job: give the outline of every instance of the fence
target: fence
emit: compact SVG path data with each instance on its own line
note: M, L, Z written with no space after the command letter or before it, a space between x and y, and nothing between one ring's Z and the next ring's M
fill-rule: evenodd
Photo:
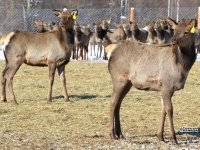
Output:
M57 17L53 15L53 11L50 9L24 9L26 8L20 9L9 10L1 8L3 9L0 9L0 31L5 34L12 31L16 29L18 30L35 31L34 24L35 20L40 20L46 22L58 22L58 21ZM129 20L129 9L126 9L126 11L122 17L121 15L122 9L120 8L104 8L102 9L79 9L79 15L77 21L78 23L83 24L91 24L99 22L104 19L111 19L111 23L110 28L114 28L116 24L120 23L121 22L128 22ZM135 19L139 24L140 27L144 27L147 22L152 21L157 21L159 17L164 18L168 17L169 10L166 8L135 8ZM197 18L198 12L198 7L192 7L194 8L189 7L191 8L179 8L178 14L177 12L177 8L171 8L170 13L170 17L176 20L177 16L180 21L182 19Z

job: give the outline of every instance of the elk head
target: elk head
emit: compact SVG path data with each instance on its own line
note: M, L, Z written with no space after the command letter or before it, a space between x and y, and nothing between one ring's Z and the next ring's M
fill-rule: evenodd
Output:
M59 24L62 26L63 26L67 29L73 29L74 23L78 14L78 10L75 9L75 10L70 11L66 10L66 9L62 11L58 10L54 10L56 9L52 10L54 11L54 15L58 16L59 20L60 20Z

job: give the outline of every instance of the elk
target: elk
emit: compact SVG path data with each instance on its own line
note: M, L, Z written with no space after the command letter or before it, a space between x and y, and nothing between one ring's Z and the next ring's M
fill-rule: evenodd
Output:
M48 66L49 70L49 83L48 98L48 102L52 102L52 88L54 80L55 71L57 68L63 86L64 92L64 100L68 102L69 98L67 92L66 84L65 71L65 65L70 61L71 51L73 47L74 43L74 36L73 29L74 21L72 17L72 13L76 12L78 10L68 11L62 11L54 10L54 14L59 17L60 23L59 21L59 26L58 30L49 32L41 33L35 33L23 31L17 31L9 33L1 42L4 47L4 52L6 63L5 68L2 73L2 79L1 83L2 89L1 100L5 102L7 101L6 96L6 83L11 94L13 102L17 104L17 103L13 88L13 78L17 71L23 63L33 66Z
M126 40L132 40L132 35L129 24L125 23L123 24L122 25L123 29L126 35Z
M195 29L197 30L195 31L197 35L195 38L195 44L197 51L198 55L200 52L200 30L199 29Z
M74 59L78 60L80 51L81 48L82 50L82 34L80 25L77 23L74 25L74 35L75 33L74 39L74 43L73 58L76 58Z
M105 47L112 43L115 43L126 39L126 35L124 29L120 27L121 28L111 29L113 30L109 29L108 28L106 23L105 25L105 22L100 23L102 24L95 24L95 29L96 39L98 39L100 44L101 42L104 47ZM104 53L104 58L106 58L105 51ZM101 57L101 53L102 49L100 49L100 55Z
M95 41L97 44L98 48L97 53L97 57L101 57L101 55L103 48L102 44L103 40L104 36L105 37L107 30L103 29L101 25L102 24L97 24L93 23L94 28L94 32L93 36Z
M147 23L146 28L148 33L147 42L150 44L157 44L157 34L154 28L154 22L150 23Z
M58 30L58 25L53 22L49 24L47 24L41 21L35 21L34 27L35 27L38 32L42 33L51 31Z
M75 38L75 46L74 51L75 49L74 53L77 60L78 59L80 55L82 58L82 60L87 60L88 58L88 48L91 32L89 28L89 26L85 25L80 26L80 25L76 23L74 26Z
M130 22L130 29L132 33L132 38L133 40L145 43L147 42L148 34L149 33L145 30L141 29L140 30L136 22Z
M89 59L88 58L88 49L91 33L91 32L89 28L89 25L83 25L81 26L82 38L82 45L83 43L82 51L83 57L81 57L85 60Z
M161 91L162 99L162 104L161 123L158 130L157 134L159 141L165 141L163 136L165 119L167 114L169 119L170 135L172 141L175 145L177 141L174 128L173 119L173 106L171 100L174 92L184 88L185 83L189 72L196 59L195 46L195 34L188 31L192 28L192 26L194 19L187 23L183 23L179 24L172 20L171 18L166 19L173 25L174 32L173 41L172 45L168 46L161 47L154 45L147 45L140 42L128 41L123 41L116 45L112 51L109 61L108 65L108 69L111 76L113 85L113 89L110 106L110 135L111 139L123 138L120 121L120 108L122 101L132 86L140 90Z
M172 34L171 34L163 28L163 26L160 22L156 22L154 26L155 32L156 30L157 40L157 44L161 44L160 45L162 44L171 43Z
M97 56L96 53L95 49L95 45L98 45L96 39L95 32L91 32L90 39L89 38L90 52L90 56L94 56L92 55Z

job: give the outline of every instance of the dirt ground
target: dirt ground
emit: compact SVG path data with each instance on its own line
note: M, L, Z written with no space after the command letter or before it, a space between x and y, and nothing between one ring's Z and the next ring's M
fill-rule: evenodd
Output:
M200 149L200 133L194 134L178 134L181 127L192 128L200 128L200 81L199 77L200 71L200 62L196 62L190 72L184 89L176 92L173 97L174 115L174 123L179 145L172 145L169 139L169 127L167 119L165 126L165 142L159 143L155 135L160 122L161 114L161 105L160 103L161 97L159 92L150 92L140 91L133 88L131 90L125 98L122 104L121 111L121 118L122 128L125 139L113 141L109 139L109 113L110 101L112 90L112 82L107 67L107 63L103 62L94 63L96 62L72 61L66 67L67 87L70 98L70 102L64 102L62 94L62 84L56 75L53 90L53 103L47 103L48 81L48 69L44 67L32 67L24 65L18 71L14 79L14 88L17 100L20 105L14 105L11 101L11 97L9 92L7 93L8 99L7 103L0 102L0 149L9 150L20 150L35 149L40 150L49 149L54 150L77 149L85 150L92 149L148 149L152 150L157 149L191 150L196 150ZM0 62L0 72L4 67L4 62Z

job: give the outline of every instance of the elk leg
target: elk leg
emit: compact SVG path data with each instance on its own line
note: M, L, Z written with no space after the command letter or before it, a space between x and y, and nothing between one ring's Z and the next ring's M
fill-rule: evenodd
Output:
M8 69L7 63L6 66L3 71L2 73L1 86L2 87L1 92L1 99L3 102L7 102L6 95L6 73Z
M83 59L81 60L86 60L86 48L84 44L83 46Z
M116 106L115 113L115 131L116 135L120 138L124 138L124 137L121 130L120 117L120 109L122 101L127 93L128 93L132 85L131 83L127 83L127 84L123 89L121 93L121 95L118 102Z
M49 69L49 85L48 98L48 102L52 102L52 88L54 80L55 70L56 69L55 64L49 63L49 67L48 65Z
M100 43L98 43L97 56L97 58L100 58L101 57L101 53L100 55L101 51Z
M99 58L101 58L102 48L100 45L99 54Z
M12 99L15 104L17 104L16 98L14 93L13 86L13 79L15 74L21 65L22 64L16 64L18 63L12 65L8 65L8 68L6 72L5 71L6 81L7 81L9 90L12 96Z
M1 100L4 102L7 102L6 95L6 73L8 69L8 68L7 64L6 66L2 73L2 78L1 82L2 90Z
M79 47L80 46L76 45L76 60L78 60L79 54Z
M58 69L58 74L62 82L64 91L64 99L65 101L69 101L69 98L67 92L66 84L65 71L65 65L61 65L63 66L59 66Z
M93 46L93 55L96 56L95 47L95 43Z
M76 55L76 48L74 44L73 48L72 59L75 59Z
M121 81L117 82L114 82L113 87L113 92L111 100L110 109L110 135L111 139L116 139L122 137L123 137L121 130L120 119L119 115L121 103L123 99L130 89L131 88L131 84L126 81ZM116 133L117 137L115 135Z
M162 103L162 114L160 127L157 133L158 138L160 141L164 141L163 133L164 131L164 127L166 115L166 112L163 105L163 101Z
M167 90L163 90L165 91L162 91L163 103L164 109L169 118L170 128L170 136L173 144L177 144L178 143L176 138L173 122L173 106L171 100L171 98L173 94L174 93Z
M89 54L90 52L90 56L92 56L92 51L93 45L90 44L90 48L88 49L90 49Z
M88 61L88 46L86 44L84 47L85 55L84 53L85 57L84 55L86 61L87 59Z

